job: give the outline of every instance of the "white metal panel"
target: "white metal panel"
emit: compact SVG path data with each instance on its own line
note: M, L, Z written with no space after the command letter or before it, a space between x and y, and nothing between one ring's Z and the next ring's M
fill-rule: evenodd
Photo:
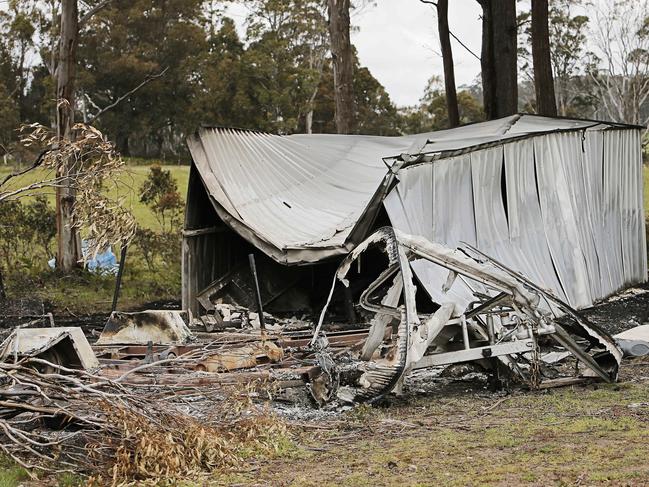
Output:
M587 264L577 228L577 219L584 216L577 213L573 203L570 181L565 169L570 152L568 141L560 134L534 138L535 157L541 213L552 259L560 281L570 304L578 308L590 305L593 301L588 282Z
M476 241L470 154L439 161L433 164L423 164L409 167L399 172L399 183L383 202L391 222L397 230L423 236L432 241L445 244L453 248L463 241L475 245ZM459 278L446 294L442 289L448 275L447 269L425 260L414 260L411 265L417 277L433 300L439 303L453 302L458 305L457 312L462 312L473 299L473 288L482 290L482 286Z
M622 131L608 131L603 134L604 155L603 160L603 210L604 230L609 267L608 271L613 292L619 290L625 281L622 257L622 224L621 211L622 165L620 159L622 147ZM624 191L629 189L624 187Z
M584 147L585 151L583 176L585 184L585 191L588 219L590 223L598 261L600 292L597 298L603 298L613 293L616 289L616 284L612 281L611 264L611 257L608 242L608 237L605 231L603 192L604 179L603 168L603 131L587 131L585 135Z
M471 153L471 162L476 234L476 247L498 260L507 264L512 264L507 217L504 208L502 190L503 146L487 149Z
M579 246L583 253L586 264L586 281L590 289L590 300L594 301L603 297L598 259L590 210L592 205L589 205L589 194L586 188L586 174L587 170L586 151L586 132L575 132L571 133L559 134L555 136L564 156L561 160L566 177L573 210L575 217L575 227L577 231Z
M521 141L506 144L504 149L505 159L505 169L508 209L509 238L511 243L512 257L516 261L512 268L526 275L533 281L553 291L555 295L565 301L566 296L556 274L550 253L541 212L535 173L534 148L533 138Z
M433 217L435 209L433 203L433 164L422 164L399 172L397 177L399 182L395 190L390 192L383 201L388 213L389 217L395 228L407 233L421 235L431 240L433 239Z
M589 129L579 132L553 133L480 150L463 155L408 167L398 172L399 183L384 202L393 225L399 230L406 231L452 247L466 241L549 290L575 307L585 307L621 288L625 283L646 281L647 266L642 194L642 177L637 130L606 131ZM441 303L451 298L462 305L469 304L473 290L480 290L474 283L458 280L448 293L441 292L448 273L428 262L414 261L413 268L433 299ZM502 183L503 158L507 207L503 204Z
M643 197L642 193L643 185L642 160L640 148L640 131L618 131L620 135L621 150L619 163L620 167L622 184L628 189L620 194L622 233L622 248L624 276L624 284L629 284L645 278L647 273L646 266L647 261L646 246L643 212Z
M472 245L476 245L476 237L471 166L471 156L467 154L438 161L433 164L433 207L434 215L432 225L432 240L454 248L461 242L466 242Z

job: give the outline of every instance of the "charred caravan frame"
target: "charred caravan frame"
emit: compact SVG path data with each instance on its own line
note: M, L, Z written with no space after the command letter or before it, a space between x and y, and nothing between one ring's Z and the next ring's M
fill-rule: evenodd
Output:
M323 309L310 346L318 350L322 374L313 382L318 383L316 401L323 403L335 397L344 401L374 401L393 390L398 391L409 371L478 360L485 368L502 371L534 388L561 385L588 377L597 377L608 382L615 382L622 353L612 338L554 296L470 246L455 250L384 227L373 234L346 257L338 268L329 297L338 285L348 286L350 270L370 248L379 247L387 258L386 267L361 295L360 305L373 315L367 339L344 353L330 354L323 325L328 305ZM475 299L465 311L450 300L445 303L431 303L437 309L429 314L417 311L417 289L410 263L422 259L444 268L449 272L442 291L449 292L458 280L474 289Z

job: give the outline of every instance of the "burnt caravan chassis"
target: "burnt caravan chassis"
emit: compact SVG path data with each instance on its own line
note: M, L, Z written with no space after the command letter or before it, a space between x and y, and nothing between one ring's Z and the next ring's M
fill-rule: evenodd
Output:
M327 304L323 309L310 344L318 353L321 373L310 386L316 402L323 403L333 400L374 402L392 391L399 391L407 374L414 370L472 361L477 361L486 368L500 370L534 388L551 387L589 378L598 378L607 382L616 381L622 352L610 336L580 316L575 310L535 284L468 245L454 250L422 238L403 234L385 226L365 240L343 260L336 273ZM388 265L360 296L360 306L372 314L370 330L363 343L343 353L330 353L323 324L336 285L350 286L346 276L363 253L378 245L387 258ZM444 292L450 291L455 283L461 281L474 290L475 300L465 309L460 309L450 296L447 303L432 303L437 309L430 313L418 312L415 286L411 264L419 258L448 270L448 277L442 285ZM549 358L558 355L559 361Z

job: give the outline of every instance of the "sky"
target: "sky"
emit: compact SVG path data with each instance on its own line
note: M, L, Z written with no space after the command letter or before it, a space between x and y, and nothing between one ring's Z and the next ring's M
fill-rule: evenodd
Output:
M417 0L378 0L374 6L367 7L352 16L351 22L359 30L352 35L352 42L356 47L361 61L383 85L398 106L416 104L422 95L428 79L433 75L443 76L442 61L437 34L437 18L434 6L424 4ZM476 0L452 0L449 10L449 29L479 57L481 46L481 33L480 8ZM456 85L470 84L480 75L479 61L456 41L452 39L456 81Z
M351 22L354 29L351 40L357 49L361 65L368 67L374 76L386 89L393 101L399 106L416 104L422 95L428 79L433 75L443 75L442 62L437 35L437 17L433 6L424 4L417 0L377 0L371 4L352 14ZM479 18L480 8L476 0L453 0L449 9L450 30L479 56L481 41L481 22ZM479 76L480 70L478 60L452 39L457 85L470 84ZM243 35L246 6L238 3L227 8L227 15L233 17Z

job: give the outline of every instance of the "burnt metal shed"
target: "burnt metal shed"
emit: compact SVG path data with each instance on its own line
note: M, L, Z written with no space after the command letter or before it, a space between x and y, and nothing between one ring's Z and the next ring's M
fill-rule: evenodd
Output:
M598 121L518 115L431 133L399 137L318 134L281 136L245 130L203 127L187 140L192 160L183 237L183 307L199 314L210 306L210 292L244 300L249 285L244 278L248 252L258 255L265 302L281 303L282 296L294 304L313 300L306 289L327 286L337 262L378 226L389 224L400 230L454 247L464 241L495 257L517 271L527 275L575 307L586 307L626 286L647 280L647 264L642 189L641 127ZM434 302L440 302L444 278L431 264L414 265L416 276Z

